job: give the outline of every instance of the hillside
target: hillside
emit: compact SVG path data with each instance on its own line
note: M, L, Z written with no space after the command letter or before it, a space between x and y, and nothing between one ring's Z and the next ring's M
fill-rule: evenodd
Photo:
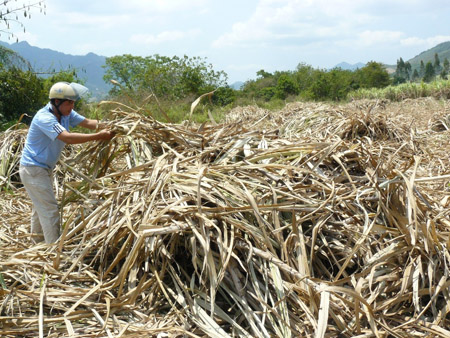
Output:
M441 66L446 57L450 62L450 41L439 44L432 48L421 53L408 61L411 65L413 69L420 67L420 62L423 61L425 65L428 62L434 63L436 53L438 54L441 64Z
M89 53L85 55L74 55L66 54L56 51L32 46L24 41L17 43L10 44L0 41L1 45L14 51L20 55L28 61L36 72L46 73L54 71L65 70L72 68L76 69L79 77L84 80L92 95L97 98L106 95L111 87L103 81L104 67L106 57L97 55L93 53Z

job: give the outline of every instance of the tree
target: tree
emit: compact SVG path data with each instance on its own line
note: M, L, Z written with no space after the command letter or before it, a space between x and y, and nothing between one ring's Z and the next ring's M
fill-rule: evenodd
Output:
M420 68L419 75L422 79L424 77L425 73L425 65L423 60L421 60L420 63Z
M10 0L2 0L2 3L0 3L0 37L3 32L9 39L16 38L16 42L18 39L12 31L15 26L17 26L25 32L25 27L21 20L22 20L22 17L27 18L31 18L31 13L32 9L39 9L41 13L45 13L46 8L45 1L39 1L28 3L24 1Z
M433 68L434 66L435 75L440 73L441 70L440 61L439 57L437 53L435 53L434 58L434 63Z
M77 78L75 71L68 71L56 73L45 79L39 77L31 70L25 70L15 67L7 69L0 67L0 123L8 122L18 120L22 114L26 114L25 122L29 122L38 109L42 108L49 100L48 98L50 87L56 82L62 81L83 83L83 81ZM76 108L84 101L82 100L76 102Z
M329 97L330 89L330 84L326 72L317 72L314 81L308 91L310 94L312 99L317 100L323 100Z
M423 81L425 82L429 82L433 80L435 76L435 70L431 62L427 62L426 66L425 67L425 72L423 77Z
M261 70L260 70L256 73L258 77L263 78L267 78L272 76L272 74L263 70L262 68Z
M43 106L48 99L48 95L44 91L42 82L32 71L24 71L15 67L11 69L0 71L0 119L2 122L6 122L18 119L22 114L26 114L32 116L37 110ZM45 101L42 100L46 97Z
M224 86L217 89L212 97L212 102L220 106L226 106L232 104L236 99L236 90L228 86Z
M311 86L314 80L315 73L320 72L319 70L313 69L313 67L309 65L303 63L299 63L301 64L297 65L296 69L293 75L299 88L300 92L307 92L308 90Z
M443 63L443 67L440 75L442 79L447 79L448 77L450 65L448 59L446 58Z
M404 68L405 64L402 58L401 57L398 61L397 59L397 64L396 71L395 71L393 83L395 84L404 83L405 81L404 72Z
M276 96L281 99L284 99L289 96L293 95L297 95L299 92L299 88L295 81L291 75L292 74L284 73L278 77L276 88Z
M407 80L409 81L411 78L412 67L410 63L411 62L406 62L405 65L405 75Z
M374 61L370 61L372 62L368 62L366 66L356 71L356 75L359 83L362 88L383 88L389 85L390 83L389 75L387 71L382 64Z
M450 64L448 59L446 58L444 61L443 65L443 69L447 72L449 71Z
M277 77L273 75L263 77L259 77L255 80L250 80L246 81L241 91L243 97L254 99L262 99L265 101L269 101L275 96L276 92L275 88L277 85Z
M159 97L170 99L181 99L191 96L197 96L204 93L225 85L226 81L226 74L222 71L214 71L211 64L207 64L202 58L196 57L190 58L186 56L182 58L175 56L171 58L165 56L155 55L146 57L134 56L127 54L126 55L110 57L106 59L104 81L116 80L120 86L117 86L109 94L116 95L125 91L130 95L147 94L152 93Z

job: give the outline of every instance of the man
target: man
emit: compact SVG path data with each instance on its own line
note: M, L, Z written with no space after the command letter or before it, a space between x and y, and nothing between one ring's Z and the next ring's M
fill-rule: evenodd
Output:
M98 121L85 118L73 110L75 102L89 90L85 87L77 83L57 82L51 88L49 94L50 102L35 115L30 126L21 158L19 173L23 184L32 201L31 232L33 241L51 243L56 242L60 235L60 220L58 206L52 184L52 172L66 143L75 144L98 140L109 140L114 137L114 133L106 129L92 134L76 133L70 133L68 129L78 125L96 131L100 126Z

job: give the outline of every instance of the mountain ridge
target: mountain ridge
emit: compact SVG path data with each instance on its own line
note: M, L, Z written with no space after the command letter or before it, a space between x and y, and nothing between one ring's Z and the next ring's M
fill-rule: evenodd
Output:
M450 61L450 41L446 41L448 42L443 42L429 49L422 52L409 60L408 61L411 65L413 69L420 67L420 62L423 61L425 65L428 62L434 63L435 58L435 54L437 54L441 63L441 65L446 58Z
M42 73L45 78L45 73L49 73L57 71L72 69L78 69L77 76L84 80L86 86L90 89L91 93L94 97L100 98L105 96L111 87L110 85L105 83L103 79L105 72L104 68L106 57L90 52L85 55L75 55L67 54L50 49L37 47L31 45L26 41L10 44L0 41L0 45L10 49L17 53L28 61L31 65L36 73Z

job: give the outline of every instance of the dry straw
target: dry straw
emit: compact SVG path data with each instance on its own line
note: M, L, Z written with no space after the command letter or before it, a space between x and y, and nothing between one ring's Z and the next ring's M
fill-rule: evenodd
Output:
M55 183L64 211L64 231L60 243L32 246L28 239L29 202L22 188L16 183L17 158L25 133L11 129L1 135L2 153L9 165L2 165L1 236L0 269L0 335L6 337L26 336L71 337L136 337L140 336L173 337L448 337L450 302L449 141L448 130L430 128L449 114L447 103L430 100L413 100L402 104L376 101L359 101L339 106L308 103L291 104L278 113L254 107L239 108L229 112L226 123L202 126L162 124L130 107L118 106L110 111L110 126L120 134L112 141L69 148L57 168Z

